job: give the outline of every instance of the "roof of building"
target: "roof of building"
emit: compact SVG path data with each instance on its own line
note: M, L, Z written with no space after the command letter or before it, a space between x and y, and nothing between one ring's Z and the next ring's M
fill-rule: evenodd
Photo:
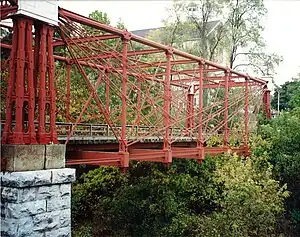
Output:
M162 30L166 27L156 27L158 28L153 28L143 29L131 31L131 33L132 33L141 37L145 37L144 38L148 36L150 32L158 30ZM220 23L221 22L217 20L215 21L211 21L206 24L208 34L207 32L207 35L209 35ZM195 30L196 31L192 32L192 38L197 38L198 32Z

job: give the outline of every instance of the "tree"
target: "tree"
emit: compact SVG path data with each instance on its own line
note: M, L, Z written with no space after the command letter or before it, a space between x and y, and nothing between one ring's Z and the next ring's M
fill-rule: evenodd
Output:
M281 184L287 184L288 191L290 192L290 197L285 202L285 208L286 210L279 222L278 231L284 232L288 236L299 236L300 232L300 186L300 133L299 129L300 125L300 108L299 106L287 112L283 111L280 115L273 119L267 124L261 125L259 131L259 136L263 142L261 146L257 146L253 151L257 154L264 155L274 167L274 174Z
M110 19L107 14L107 13L99 11L100 10L96 10L94 11L91 13L90 13L88 17L92 19L105 24L110 25L111 21L110 23Z
M101 167L101 168L93 170L81 176L76 185L73 186L72 194L72 224L75 231L74 236L101 236L106 235L107 231L111 231L112 226L111 220L114 216L110 212L110 206L113 197L123 185L128 180L126 176L122 174L118 168L112 167ZM95 223L99 224L96 227L91 225Z
M271 166L260 157L244 160L235 156L225 155L214 159L208 158L200 165L194 160L177 160L167 169L161 165L142 162L132 163L126 175L122 174L115 168L106 168L102 167L92 171L82 177L73 188L72 215L74 219L74 236L83 236L83 229L92 236L167 236L171 237L190 236L232 236L232 232L237 236L266 236L273 233L277 216L283 211L283 201L287 195L285 188L280 186L272 177Z
M191 2L181 1L175 1L171 10L170 15L164 22L164 29L156 31L149 35L154 39L160 40L164 43L173 45L177 47L210 60L221 61L219 62L228 64L232 68L238 71L252 71L262 75L268 75L273 73L275 68L283 60L280 56L266 51L266 44L261 35L263 30L261 20L267 13L263 0L235 0L231 1L225 0L200 0ZM216 25L212 29L208 26L214 23ZM224 63L224 54L226 54L227 58Z
M281 85L279 89L277 87L275 90L274 96L272 97L271 104L273 108L277 108L278 98L278 89L279 91L280 96L279 105L279 109L287 111L297 107L300 107L300 81L296 80L292 81L288 81Z
M227 38L227 43L229 51L229 64L230 68L240 71L252 71L262 75L268 75L274 73L274 69L282 60L283 58L274 53L268 53L266 50L266 44L261 34L264 28L261 23L261 19L263 19L267 12L263 0L239 0L227 1L225 0L224 3L228 12L226 15L225 22L226 29L224 32Z
M283 201L288 195L285 186L280 186L278 181L272 178L272 167L266 163L264 168L260 165L261 157L253 157L244 161L240 158L236 156L226 156L217 163L215 174L215 180L222 188L222 195L217 201L220 206L220 210L214 212L203 219L208 229L201 233L201 236L271 236L274 232L277 218L283 211Z
M169 44L178 48L183 49L193 54L198 55L210 60L218 60L218 54L222 45L224 37L224 25L219 21L212 21L216 16L221 13L222 5L222 1L215 1L201 0L196 2L174 1L173 7L169 9L170 15L168 18L163 21L165 26L163 30L158 30L150 33L150 38L160 41L165 44Z

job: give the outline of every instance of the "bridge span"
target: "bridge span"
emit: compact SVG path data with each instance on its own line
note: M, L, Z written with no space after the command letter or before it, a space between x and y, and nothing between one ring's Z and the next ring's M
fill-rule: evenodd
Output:
M98 166L116 166L125 171L130 165L130 161L147 161L171 164L173 158L194 159L201 163L206 155L214 155L226 152L235 152L245 156L249 155L249 133L255 132L258 114L261 110L265 116L270 119L270 92L267 87L267 81L233 70L228 67L156 42L140 37L122 29L118 29L59 7L59 1L23 0L0 0L1 31L6 32L0 43L1 53L1 167L1 179L1 236L55 236L64 232L66 236L71 236L71 183L75 181L75 169L64 167L84 164ZM11 21L11 25L3 24L2 20Z
M266 117L270 119L270 92L267 87L267 81L233 70L228 67L156 42L137 36L125 30L118 29L62 8L57 9L58 17L51 23L29 17L18 12L18 1L1 1L1 20L11 18L14 26L0 25L9 29L8 36L1 43L2 56L1 63L1 98L5 103L1 103L2 137L2 144L66 144L66 164L114 165L125 168L129 166L129 160L135 160L171 163L173 158L182 158L203 160L206 153L212 155L230 151L239 153L249 155L248 134L254 129L258 114L261 109ZM209 147L208 142L217 135L221 140L216 147ZM230 147L230 140L236 141L237 147Z

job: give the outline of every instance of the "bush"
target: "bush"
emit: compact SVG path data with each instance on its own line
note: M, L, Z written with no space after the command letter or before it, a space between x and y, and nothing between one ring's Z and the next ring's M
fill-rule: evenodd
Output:
M122 174L117 168L100 168L90 172L82 177L73 189L73 204L72 208L74 220L74 235L101 236L223 236L249 236L266 236L274 231L277 216L283 211L283 200L288 194L284 187L280 187L279 183L272 178L271 167L268 162L257 157L246 160L230 155L212 158L207 158L201 166L194 160L176 160L168 169L159 164L141 163L134 163L126 174Z

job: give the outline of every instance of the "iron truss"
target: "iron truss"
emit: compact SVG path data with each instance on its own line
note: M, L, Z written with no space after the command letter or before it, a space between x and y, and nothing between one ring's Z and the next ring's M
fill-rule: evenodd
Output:
M2 93L5 103L1 105L2 133L2 144L36 144L63 143L67 144L67 164L115 165L124 168L129 167L129 160L135 160L171 163L173 158L182 158L197 159L200 163L206 154L216 154L230 151L249 155L248 136L255 125L256 116L262 105L265 116L270 118L270 93L265 80L249 76L213 62L132 34L125 30L120 30L59 7L59 26L55 27L23 16L13 14L17 5L7 1L2 1L1 12L5 18L11 17L13 21L11 42L1 42L1 49L10 51L9 56L1 61L2 67ZM213 138L219 138L215 144L210 144ZM232 147L231 141L235 141L236 146Z

